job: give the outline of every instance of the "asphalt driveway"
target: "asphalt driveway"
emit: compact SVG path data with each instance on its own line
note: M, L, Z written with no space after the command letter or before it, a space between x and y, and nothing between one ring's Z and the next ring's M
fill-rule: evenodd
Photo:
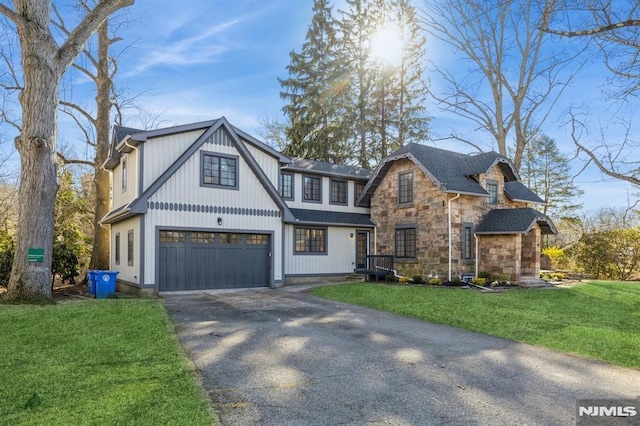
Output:
M443 424L496 424L563 425L576 424L576 400L587 398L640 398L640 372L441 325L422 322L351 305L324 300L290 288L164 296L167 310L176 327L180 339L202 376L204 385L224 425L346 425L377 424L410 425Z

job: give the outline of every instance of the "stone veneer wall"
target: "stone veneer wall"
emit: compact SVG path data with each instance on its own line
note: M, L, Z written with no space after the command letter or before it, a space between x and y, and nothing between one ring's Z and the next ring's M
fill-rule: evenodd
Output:
M517 234L515 235L479 235L479 262L481 266L481 271L490 273L494 277L505 276L508 280L517 281L520 277L522 242L522 235Z
M448 232L446 217L446 196L411 160L403 159L394 163L376 190L371 202L371 216L377 225L377 254L395 254L395 230L397 225L416 225L416 259L397 259L395 267L400 274L410 276L419 274L425 277L434 272L441 276L447 271L443 269L448 263L448 248L447 244ZM414 202L406 205L398 205L398 173L408 171L413 171L414 186Z
M416 259L397 259L395 267L401 275L412 276L418 274L425 278L431 274L436 274L445 280L448 276L449 258L448 235L447 202L457 194L448 194L443 191L409 159L402 159L394 162L371 198L371 217L377 224L377 237L376 246L377 254L395 254L395 230L397 225L416 225ZM474 253L471 260L462 260L462 231L464 223L471 223L475 227L489 210L497 208L507 208L526 207L525 203L512 202L504 194L504 177L499 167L494 167L488 174L478 176L479 183L485 188L487 178L498 183L498 205L487 204L485 197L479 196L462 195L451 203L452 231L452 276L475 273L475 240L472 244ZM496 242L489 242L490 238L480 237L480 271L486 271L498 275L513 275L520 266L520 244L514 244L515 235L491 236ZM398 174L407 171L413 171L414 179L414 202L407 205L398 205ZM490 254L483 256L485 239ZM518 263L514 261L517 249Z
M541 231L538 225L535 225L533 229L528 234L523 236L522 241L522 275L539 277L540 269L541 239L542 241Z

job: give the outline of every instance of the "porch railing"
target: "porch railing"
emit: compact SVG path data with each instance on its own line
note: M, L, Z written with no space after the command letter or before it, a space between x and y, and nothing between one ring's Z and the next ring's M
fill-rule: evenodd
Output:
M386 281L386 277L395 275L394 264L394 255L366 255L364 261L365 259L364 267L355 269L357 273L365 274L367 282L375 279L377 281L381 278Z

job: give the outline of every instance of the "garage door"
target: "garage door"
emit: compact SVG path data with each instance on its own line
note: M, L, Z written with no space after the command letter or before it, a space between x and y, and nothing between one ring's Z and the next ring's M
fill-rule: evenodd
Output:
M260 234L227 233L184 231L160 231L159 252L159 274L158 279L160 291L259 287L270 286L270 235Z

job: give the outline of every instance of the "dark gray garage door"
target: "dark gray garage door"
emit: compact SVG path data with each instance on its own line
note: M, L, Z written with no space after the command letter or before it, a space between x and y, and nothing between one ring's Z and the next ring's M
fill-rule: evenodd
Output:
M160 231L158 280L160 291L211 289L257 287L269 286L270 280L270 235L260 234L226 233L185 231Z

